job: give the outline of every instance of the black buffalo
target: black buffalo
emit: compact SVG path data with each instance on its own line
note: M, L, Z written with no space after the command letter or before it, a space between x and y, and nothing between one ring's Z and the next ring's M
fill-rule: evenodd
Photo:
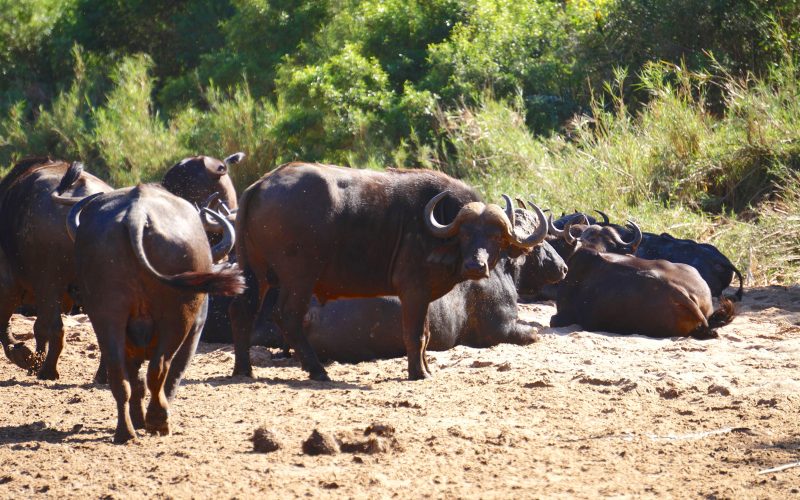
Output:
M737 301L741 301L743 294L743 277L741 273L719 249L709 243L701 243L688 239L678 239L667 233L656 234L649 232L643 232L643 238L635 253L637 257L650 260L661 259L676 263L687 264L697 269L703 279L708 285L713 297L720 297L725 289L731 284L734 275L738 276L739 284L738 289L734 296ZM582 216L587 224L598 224L605 227L611 227L627 239L630 235L629 229L609 222L609 218L605 213L596 210L603 220L598 221L591 216L577 212L573 214L567 215L554 222L555 227L562 228L564 223L580 221Z
M71 164L47 158L32 158L18 162L0 183L0 278L3 282L0 288L0 339L7 357L23 368L38 369L37 376L42 379L58 379L57 362L64 345L64 335L61 313L69 310L73 301L68 292L77 279L72 248L64 223L70 207L53 199L54 193L78 199L93 193L111 191L111 187L99 179L83 171L80 163ZM37 315L34 326L37 356L31 356L23 345L14 343L7 331L10 318L14 310L23 303L34 304Z
M660 260L646 260L634 256L600 252L588 246L577 250L568 261L569 270L565 279L558 285L557 310L550 323L554 327L578 324L587 329L626 334L642 334L656 337L687 336L698 338L708 338L716 336L714 329L729 323L734 315L732 303L726 298L720 298L720 308L714 312L710 290L697 271L692 266Z
M240 200L236 226L240 239L236 255L248 282L248 292L232 301L231 312L236 360L233 374L253 375L249 358L250 332L262 298L269 286L280 286L274 317L304 367L313 379L329 380L301 327L313 294L323 302L334 298L397 295L402 305L403 338L408 358L409 379L419 379L431 376L423 354L429 337L426 317L429 303L446 293L462 280L486 278L504 250L513 245L527 251L543 241L548 226L541 211L535 206L540 223L533 235L520 236L513 225L514 213L507 197L505 211L497 205L485 205L472 188L439 172L423 170L391 170L380 172L314 164L295 163L282 166L247 188Z
M193 206L156 185L139 186L90 196L75 205L68 215L68 226L75 241L74 247L83 307L91 320L106 367L112 392L117 403L118 419L114 442L123 443L135 437L134 428L145 428L151 433L168 434L168 405L195 350L207 311L207 292L229 294L241 293L243 278L235 267L212 267L213 261L223 258L233 246L233 230L222 216L213 214L218 221L229 228L223 241L210 250L202 224ZM145 358L150 360L147 372L147 385L151 398L145 417L142 406L145 386L138 372Z

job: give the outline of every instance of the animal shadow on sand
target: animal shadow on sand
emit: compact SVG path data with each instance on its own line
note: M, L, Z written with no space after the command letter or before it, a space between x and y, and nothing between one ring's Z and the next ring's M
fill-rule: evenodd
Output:
M34 379L28 380L9 379L0 381L0 388L5 387L39 387L50 390L77 389L86 389L106 387L95 383L89 382L81 384L67 383L48 383Z
M67 442L76 443L106 441L107 437L107 428L95 429L87 428L81 424L76 424L71 430L61 430L50 428L44 421L38 421L28 424L5 426L0 426L0 445L16 445L31 442L63 443ZM36 450L39 446L37 443L32 446L21 447L20 449ZM13 446L12 450L17 448Z
M745 293L742 303L737 305L737 314L740 310L742 313L759 312L770 308L774 308L782 310L788 313L800 313L800 285L790 285L786 286L778 285L772 285L768 286L748 288Z

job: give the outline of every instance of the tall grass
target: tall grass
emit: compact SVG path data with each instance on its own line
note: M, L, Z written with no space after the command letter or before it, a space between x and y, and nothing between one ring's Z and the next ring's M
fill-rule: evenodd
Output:
M790 62L775 69L768 79L736 78L721 71L713 76L662 63L648 64L637 83L652 96L648 104L637 112L630 112L621 96L626 74L619 72L603 97L594 101L591 116L576 116L565 133L544 138L533 136L525 127L520 101L502 102L487 96L479 105L438 114L444 144L434 156L423 159L449 173L466 178L479 186L491 200L499 200L501 192L531 194L534 201L558 211L601 209L620 221L633 216L645 230L671 233L716 244L759 283L775 281L800 281L800 245L797 218L800 213L800 185L797 174L800 169L800 100L795 65ZM724 98L724 112L714 112L706 96L713 90Z

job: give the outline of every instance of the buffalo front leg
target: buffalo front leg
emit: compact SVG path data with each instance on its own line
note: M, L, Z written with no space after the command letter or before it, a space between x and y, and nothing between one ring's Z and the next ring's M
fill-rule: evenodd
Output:
M56 366L64 345L64 334L61 316L61 302L59 297L43 297L44 300L39 300L37 304L37 317L34 324L34 332L37 354L41 356L46 348L47 352L44 361L38 371L37 378L45 380L56 380L59 376Z
M403 338L407 353L408 365L408 374L409 380L419 380L432 377L424 355L430 336L429 328L427 319L428 301L414 296L401 297Z
M285 335L294 351L295 355L299 360L303 369L308 372L310 379L320 381L331 381L305 335L303 327L303 320L307 312L312 292L312 288L299 288L291 290L286 287L282 287L279 294L276 321L283 330Z

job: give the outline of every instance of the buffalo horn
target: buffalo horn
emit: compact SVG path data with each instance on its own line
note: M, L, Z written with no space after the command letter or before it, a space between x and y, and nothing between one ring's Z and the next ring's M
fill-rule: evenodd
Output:
M565 223L564 229L560 230L554 226L552 217L551 213L548 220L548 230L549 234L559 238L564 239L567 244L571 245L575 245L575 238L572 236L570 231L572 223L570 220Z
M80 224L79 220L82 209L91 201L103 193L96 193L82 199L73 205L68 214L66 220L66 227L68 235L71 241L75 241L77 229Z
M628 218L626 226L629 227L634 234L633 240L628 244L631 249L631 253L635 253L641 243L643 238L643 234L641 230L638 225L634 222Z
M530 249L541 243L547 235L549 226L547 219L541 209L536 204L529 202L531 209L536 213L538 220L538 224L534 232L526 237L522 237L516 232L516 228L514 225L514 219L511 219L512 227L513 244L524 249ZM510 208L510 201L506 196L507 204L507 208Z
M514 234L515 226L515 216L513 206L510 197L505 194L501 194L505 202L505 213L509 221L512 234Z
M451 193L448 191L443 191L432 198L426 205L424 211L424 217L426 226L429 232L434 236L440 238L448 238L454 236L458 231L460 225L460 221L458 217L452 222L446 225L442 225L437 222L434 215L434 211L438 203L446 196Z
M233 227L226 217L223 216L217 212L204 207L202 210L203 219L207 215L216 220L216 221L222 228L222 232L223 236L221 241L215 245L211 250L213 261L217 262L221 260L230 253L235 243L235 232Z
M595 209L593 210L600 215L603 219L603 223L604 225L608 225L609 223L609 217L603 212L599 210Z

